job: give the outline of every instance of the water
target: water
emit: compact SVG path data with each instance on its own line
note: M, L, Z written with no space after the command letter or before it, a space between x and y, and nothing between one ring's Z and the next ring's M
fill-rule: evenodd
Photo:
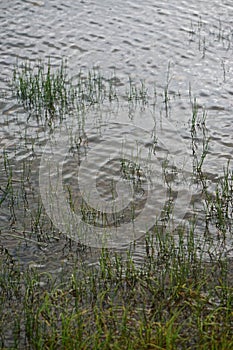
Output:
M119 87L124 91L130 74L134 80L144 80L151 93L155 83L158 94L158 104L155 109L154 116L158 121L166 117L174 127L164 135L168 149L178 148L176 153L181 159L184 155L179 142L187 142L187 154L191 156L190 124L192 115L189 95L191 89L192 99L196 96L198 105L204 107L207 114L206 123L206 132L209 139L209 152L202 169L208 176L208 181L211 191L215 188L216 182L228 160L232 161L233 134L232 111L233 80L232 71L232 61L233 33L232 29L233 7L229 1L172 1L162 4L155 4L153 0L143 1L120 1L116 3L112 1L37 1L12 1L10 5L6 0L0 3L1 36L0 47L1 55L0 66L1 70L0 83L1 92L0 109L1 113L0 126L0 145L7 150L8 158L15 172L14 184L16 189L22 175L22 164L25 164L24 172L30 174L30 181L24 185L29 194L26 201L19 192L20 199L13 214L7 206L1 205L1 242L15 256L26 264L32 264L43 261L45 269L59 270L60 262L64 260L64 253L67 241L65 236L59 240L56 232L52 235L50 223L43 210L41 215L45 215L43 228L37 226L36 218L39 214L41 205L38 201L39 185L39 166L42 153L50 134L49 129L32 118L28 120L28 115L12 96L10 84L15 63L28 59L33 62L51 57L52 66L59 65L61 58L66 58L70 73L74 78L81 70L99 66L106 76L111 75L114 69ZM143 130L137 126L132 129L127 107L119 111L115 105L107 105L97 117L89 113L88 126L96 125L98 132L89 137L93 145L97 145L102 131L104 141L117 134L119 138L138 133L138 139L143 139L144 145L153 141L148 130L153 130L149 111L142 111L139 123ZM200 213L199 231L202 232L203 204L201 189L197 187L194 195L197 208ZM72 165L72 159L67 159L67 166L64 172L66 180L72 182L77 174ZM38 246L32 242L36 237L30 234L32 227L39 237L47 235L52 237L47 244ZM166 114L162 95L169 81L170 104ZM139 261L143 258L143 243L139 241L135 259ZM1 181L3 188L6 184L3 162L3 153L1 153ZM197 140L197 153L201 155L203 135L199 132ZM229 237L226 249L230 254L232 241ZM24 231L28 241L16 238ZM127 126L116 130L116 123ZM72 125L72 118L66 121L66 125ZM32 189L38 194L34 196L30 193ZM92 262L90 253L86 259ZM161 148L157 154L162 154Z

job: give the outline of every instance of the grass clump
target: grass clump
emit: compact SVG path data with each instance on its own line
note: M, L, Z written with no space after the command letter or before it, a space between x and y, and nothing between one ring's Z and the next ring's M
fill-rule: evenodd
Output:
M69 112L70 108L74 107L75 95L76 93L73 86L69 83L65 64L63 61L57 70L53 70L49 59L47 65L43 64L40 60L34 67L28 62L22 64L22 66L16 66L13 73L13 86L16 92L17 98L23 105L25 109L40 115L44 113L47 118L53 117L56 115L62 115Z
M66 68L66 64L63 60L57 69L53 68L49 59L47 63L39 61L36 65L32 65L28 62L23 63L21 66L17 65L14 70L12 83L18 100L29 113L36 113L37 116L44 116L49 119L55 117L63 119L64 115L91 105L103 103L105 100L112 101L118 98L117 96L113 78L109 79L104 78L100 72L94 69L89 71L85 75L81 70L75 81L68 77Z
M113 72L110 77L105 76L100 70L94 68L87 71L81 70L76 77L70 78L67 73L66 62L62 61L59 67L55 69L51 64L50 60L46 62L39 61L34 65L27 61L21 64L16 65L13 72L12 86L18 100L29 113L29 117L33 113L40 117L45 115L46 119L62 118L69 113L82 110L89 106L102 104L105 102L121 101L124 103L126 100L130 106L138 104L146 105L150 100L148 89L142 79L139 84L129 77L126 88L124 92L120 90L120 81Z
M233 173L229 167L230 163L229 161L224 169L223 176L219 178L213 195L207 193L206 198L206 204L208 216L209 220L213 221L221 234L225 236L227 232L232 232L233 212Z

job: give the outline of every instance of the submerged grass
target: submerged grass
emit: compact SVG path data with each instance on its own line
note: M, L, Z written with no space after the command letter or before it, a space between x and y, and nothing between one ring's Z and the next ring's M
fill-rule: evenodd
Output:
M129 77L127 86L125 92L121 92L119 88L120 83L114 72L108 77L103 74L99 69L93 69L86 71L81 70L74 80L68 76L66 62L63 60L58 68L53 67L49 58L48 62L39 61L34 65L27 61L20 64L16 63L13 73L12 86L18 100L29 113L29 117L33 114L40 118L44 116L47 120L51 123L54 118L63 119L65 115L73 112L85 110L89 106L101 104L107 102L119 101L121 99L131 104L140 104L144 105L148 103L149 99L148 91L143 80L137 83L130 77Z
M47 118L51 118L55 116L62 115L69 112L70 108L74 105L75 97L75 92L73 86L69 84L64 61L57 70L53 71L49 60L46 66L42 62L38 62L34 67L28 62L23 63L21 66L16 66L13 73L13 85L17 95L18 100L21 102L26 109L35 113L38 117L43 112Z
M219 235L219 247L223 246L223 253L219 252L217 260L212 259L212 247L207 236L197 240L195 220L190 218L190 227L178 227L175 233L169 225L172 214L172 205L166 208L167 221L155 225L154 229L145 237L143 259L138 265L134 245L123 253L104 249L97 251L98 259L94 266L85 262L87 251L84 246L77 246L78 258L61 266L60 272L55 277L47 272L41 272L35 266L26 268L14 259L4 245L0 245L0 348L5 349L79 349L83 350L154 349L233 349L233 285L232 260L224 256L224 240L227 232L232 233L232 174L229 163L218 182L214 193L209 191L207 178L203 170L203 164L208 154L208 137L205 126L206 112L199 113L197 101L192 101L191 126L190 130L193 155L193 178L201 188L206 210L206 226L211 221L225 235ZM68 78L64 62L58 69L54 69L49 62L32 66L28 63L15 67L13 82L18 100L30 114L35 113L38 118L45 118L50 122L57 117L62 118L71 110L84 109L88 106L119 100L119 96L130 104L140 104L144 106L150 101L149 91L142 80L138 86L130 77L123 95L117 90L117 78L113 76L107 79L99 71L93 70L86 74L81 71L75 81ZM12 228L20 213L30 218L30 233L26 232L27 225L22 233L15 232L14 238L37 245L39 249L48 248L53 239L58 241L63 239L47 220L41 204L33 191L36 184L31 183L32 169L30 162L24 163L20 182L15 183L15 168L5 152L3 157L5 185L0 187L0 206L8 209ZM121 174L123 179L131 179L135 188L140 187L141 180L141 169L137 164L121 159ZM170 81L169 66L166 85L162 97L164 111L167 118L170 107L169 87ZM98 218L83 204L83 216L90 223L107 218ZM71 209L75 206L72 188L67 185L67 194ZM201 152L198 153L198 136L198 132L202 133ZM72 249L77 243L64 241ZM34 207L30 207L30 202L37 203ZM158 95L155 89L154 98Z
M219 231L221 235L225 236L227 232L232 232L233 212L233 173L229 166L230 162L228 162L226 168L224 168L224 172L222 177L220 177L216 185L214 195L212 196L207 194L206 203L208 218L214 222Z

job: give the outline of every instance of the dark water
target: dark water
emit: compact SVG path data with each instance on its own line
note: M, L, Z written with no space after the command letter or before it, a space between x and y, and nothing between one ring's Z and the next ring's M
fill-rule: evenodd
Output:
M171 1L160 3L152 1L76 1L13 1L0 2L0 53L0 86L1 90L0 101L0 143L1 149L5 148L17 174L16 183L21 179L23 161L32 178L30 186L38 192L40 156L49 137L48 130L32 119L28 120L27 115L12 96L10 84L15 63L28 59L33 63L39 59L46 60L50 57L53 65L59 65L62 58L66 58L70 75L75 77L81 70L98 67L108 76L114 69L119 85L124 90L130 74L136 81L142 79L152 92L155 82L160 104L154 113L156 118L168 117L169 121L174 127L165 137L167 147L171 149L175 148L179 157L183 157L183 147L187 147L186 154L191 156L190 137L190 122L192 115L189 96L191 88L192 96L197 98L198 105L205 108L207 114L206 123L206 132L209 139L209 152L202 169L208 174L210 190L214 190L218 176L222 175L228 160L232 161L233 133L232 113L233 109L233 61L233 7L230 1ZM9 227L10 216L8 207L1 206L1 221L2 243L28 265L42 260L54 270L60 268L56 261L66 260L62 254L65 248L54 240L45 248L42 244L39 250L30 240L26 243L12 236L20 235L22 231L29 232L38 212L36 201L32 196L27 214L19 203L16 212L17 219L13 226L13 233ZM119 139L128 134L136 134L136 129L132 129L125 110L109 112L108 108L101 115L97 124L98 130L103 129L108 138L116 134L115 123L127 122L128 126L117 129ZM138 139L143 139L144 145L150 141L149 132L152 128L150 112L144 110L144 117L136 127L139 133ZM171 98L169 115L165 117L162 94L168 81L168 66L169 68L169 91ZM196 187L197 208L201 216L202 204L201 189ZM71 179L75 174L71 165L66 167L66 179ZM2 151L1 156L1 181L4 186L4 164ZM136 260L140 261L142 254L139 242ZM226 250L230 253L232 241L229 236ZM98 137L92 134L94 144L98 144ZM198 153L202 148L202 141L200 135ZM45 223L45 231L49 232L49 224ZM93 121L90 116L88 124L93 126ZM180 141L188 143L181 147ZM72 126L72 120L67 124ZM215 227L212 235L216 234Z

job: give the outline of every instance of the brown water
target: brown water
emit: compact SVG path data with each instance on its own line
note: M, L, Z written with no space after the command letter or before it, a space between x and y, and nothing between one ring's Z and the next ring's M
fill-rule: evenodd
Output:
M0 35L1 68L0 85L1 90L0 105L1 187L5 189L6 183L3 148L7 152L9 161L14 171L13 183L17 193L14 214L6 201L1 207L0 216L1 243L18 259L28 265L38 263L44 268L53 271L59 270L61 263L66 264L70 257L82 253L77 242L70 248L65 234L61 237L55 229L52 233L49 218L43 208L40 215L44 216L43 227L37 226L36 220L41 207L39 185L39 166L44 148L51 135L51 130L31 117L28 121L28 115L12 96L10 84L15 63L28 59L32 62L50 57L53 66L60 64L61 58L67 58L70 76L76 77L79 71L98 66L107 77L115 71L119 87L124 91L130 74L135 80L144 80L151 94L155 83L158 94L156 108L148 107L140 112L138 122L132 122L129 116L127 103L123 108L113 105L102 106L101 111L88 111L86 126L89 131L89 145L97 146L101 141L112 140L117 137L118 142L129 135L135 135L135 141L140 140L145 148L153 141L154 120L160 125L161 120L166 120L162 142L157 154L162 158L166 156L166 148L173 151L180 160L192 155L190 129L190 123L192 115L189 95L191 86L192 98L197 97L198 105L205 108L207 115L205 133L209 139L209 151L202 169L208 176L209 189L214 190L218 177L222 175L228 160L232 162L233 132L232 110L233 82L232 68L233 28L233 8L230 1L172 1L162 4L157 4L153 1L93 1L13 1L0 2ZM198 214L197 233L200 240L203 232L203 200L200 186L192 187L196 210ZM64 172L64 180L72 185L77 174L72 158L67 157ZM164 107L163 93L167 83L168 66L169 68L169 88L170 100L168 114ZM137 243L135 257L138 262L143 258L143 239ZM22 174L30 173L30 180L24 182L28 198L22 198ZM70 131L77 122L70 115L64 123ZM229 234L225 251L232 256L232 240ZM203 134L200 130L197 140L199 155L202 149ZM132 239L127 240L127 233L121 233L120 249ZM90 251L85 250L84 255L86 260L92 263L95 259ZM142 217L146 222L150 219L152 206L151 202L148 206L148 216ZM191 169L185 169L186 179L190 185ZM179 181L177 187L180 191L186 188L185 182ZM187 217L192 214L193 209L190 204ZM22 231L27 240L19 239L15 236L22 236ZM116 149L114 142L107 152ZM214 238L217 234L216 228L212 227ZM42 241L39 246L31 241ZM93 171L89 163L90 177ZM159 125L156 132L162 132ZM158 203L164 200L158 196ZM181 201L180 206L187 204ZM169 130L168 125L174 126Z

